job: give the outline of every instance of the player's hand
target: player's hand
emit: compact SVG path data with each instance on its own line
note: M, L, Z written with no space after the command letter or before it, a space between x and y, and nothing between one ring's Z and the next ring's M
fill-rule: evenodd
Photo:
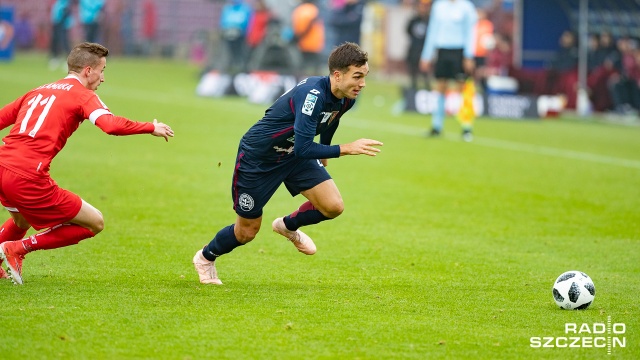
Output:
M475 60L471 58L465 58L463 62L463 67L466 73L470 75L473 75L475 68Z
M170 126L167 125L163 123L157 121L157 119L154 119L153 122L154 126L154 130L152 133L153 136L164 137L167 142L169 137L173 137L174 133Z
M431 62L426 60L420 60L419 66L421 71L425 73L429 73L431 69Z
M328 159L320 159L320 161L325 168L328 164Z
M377 146L381 146L384 144L380 141L369 139L360 139L351 143L340 145L340 155L357 155L364 154L370 156L376 156L381 150L375 147Z

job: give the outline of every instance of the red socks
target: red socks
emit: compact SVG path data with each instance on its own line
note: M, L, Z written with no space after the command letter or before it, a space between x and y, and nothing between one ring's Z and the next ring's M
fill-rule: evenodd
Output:
M24 230L17 226L13 220L13 218L9 218L0 228L0 243L8 241L12 241L19 240L23 239L28 229Z
M80 241L95 236L95 234L86 228L73 224L62 224L37 234L31 236L21 241L26 252L29 252L37 250L46 250L58 248L77 244Z

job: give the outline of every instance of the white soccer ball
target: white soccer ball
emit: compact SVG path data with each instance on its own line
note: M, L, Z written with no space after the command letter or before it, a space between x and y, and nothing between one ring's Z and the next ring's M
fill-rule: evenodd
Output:
M580 310L588 308L592 303L595 297L595 287L591 278L586 274L580 271L567 271L559 276L554 283L552 292L555 301L558 306L563 309L567 309Z

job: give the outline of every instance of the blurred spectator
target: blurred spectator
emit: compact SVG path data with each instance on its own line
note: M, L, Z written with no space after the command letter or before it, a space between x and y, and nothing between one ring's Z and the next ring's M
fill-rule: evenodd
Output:
M272 17L269 21L263 41L256 47L248 67L249 71L271 71L283 74L294 74L299 65L300 59L300 54L298 50L293 48L294 46L284 39L282 35L284 30L282 23L278 18Z
M321 73L320 69L323 63L322 52L324 48L325 38L325 32L324 23L320 15L319 9L316 5L314 0L304 0L292 11L292 26L294 35L293 40L302 54L301 69L302 75L317 75Z
M74 24L74 20L72 14L72 0L56 0L53 4L51 8L52 36L50 46L50 56L49 67L52 71L61 66L66 69L66 63L61 57L65 56L71 51L68 31Z
M142 4L142 17L141 40L142 40L141 47L143 55L147 56L151 54L156 44L157 36L157 7L154 0L144 0Z
M103 12L103 29L102 38L103 45L109 49L111 54L121 54L123 51L122 26L129 26L126 22L123 25L123 17L127 17L124 14L128 12L125 0L110 0L105 3L105 6ZM130 8L132 2L128 2Z
M554 56L551 62L547 73L546 84L546 92L552 94L558 94L566 97L566 107L572 109L576 109L577 91L577 85L578 75L577 70L579 53L575 33L567 30L562 33L559 41L560 47Z
M494 32L509 36L513 36L514 32L514 12L513 5L514 1L493 0L485 7L487 16L494 26Z
M79 0L79 14L80 22L83 24L85 40L89 42L98 42L100 18L101 12L104 6L105 0Z
M509 37L496 33L493 38L494 38L495 44L492 49L488 51L484 65L478 67L476 73L480 83L485 91L487 88L487 79L492 76L509 76L513 66L513 51L511 41Z
M495 46L494 34L494 25L487 17L487 12L483 9L477 9L478 21L475 28L475 49L474 58L476 67L482 67L485 63L487 54L489 50Z
M249 21L247 30L246 41L249 50L247 58L251 60L256 49L263 41L267 32L267 28L272 17L272 14L264 0L255 0L253 6L253 11Z
M510 39L507 35L494 34L495 46L489 52L486 59L486 75L508 75L509 71L513 65L513 53L512 44Z
M604 32L600 34L599 38L598 53L601 53L600 57L603 59L603 65L612 67L619 70L621 66L620 62L621 58L620 52L617 47L616 43L613 38L610 32Z
M365 2L364 0L345 0L343 4L335 7L331 12L330 17L330 24L333 32L334 46L338 46L345 42L351 42L359 44L361 39L361 27Z
M596 68L604 62L604 58L603 54L600 50L600 36L597 34L589 34L588 38L587 53L587 69L588 73L592 72Z
M621 56L614 42L613 38L609 32L604 32L595 37L598 39L597 49L591 55L589 63L589 70L587 80L587 85L589 93L589 97L594 111L600 112L614 109L613 101L609 87L612 81L609 79L614 79L621 70Z
M134 36L135 32L134 29L134 22L136 3L129 1L124 1L122 5L122 10L120 20L120 37L122 44L122 53L125 55L136 55L139 53L136 42Z
M568 30L563 32L559 40L560 46L550 63L550 69L560 73L570 71L577 69L578 61L578 47L575 33Z
M418 90L418 82L421 78L425 89L430 88L428 73L420 69L420 58L423 48L426 36L431 6L431 0L419 0L415 6L415 13L408 23L406 30L409 37L409 46L406 58L406 62L410 79L411 89Z
M640 52L637 41L628 37L624 37L618 40L618 46L621 56L621 72L615 74L610 77L610 89L615 111L622 114L635 114L640 108Z
M245 46L247 29L252 11L251 7L241 0L228 0L222 9L221 18L221 24L222 38L226 46L228 54L227 63L224 68L227 73L234 73L244 71L245 67Z
M30 49L34 46L35 38L35 33L30 17L29 13L25 12L21 12L14 25L15 34L14 39L16 48L23 50Z

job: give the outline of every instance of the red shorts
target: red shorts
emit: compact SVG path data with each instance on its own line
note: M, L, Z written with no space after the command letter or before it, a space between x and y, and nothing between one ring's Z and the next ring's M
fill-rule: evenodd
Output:
M34 229L38 230L69 222L79 213L82 205L82 199L77 195L67 190L60 188L52 178L48 177L36 180L26 179L10 170L0 166L0 203L10 211L18 211Z

